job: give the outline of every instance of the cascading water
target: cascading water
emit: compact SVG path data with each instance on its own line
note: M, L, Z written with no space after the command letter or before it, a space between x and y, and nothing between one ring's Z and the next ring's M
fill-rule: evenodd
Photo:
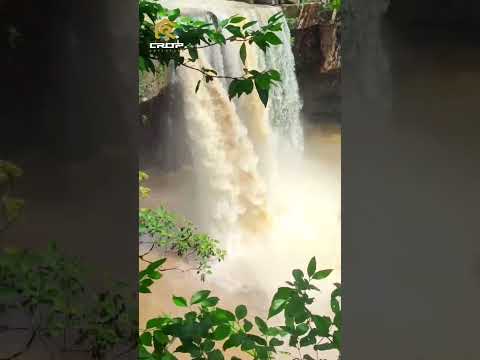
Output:
M303 148L303 134L300 118L301 104L295 72L294 58L290 46L290 32L285 20L283 30L279 35L284 45L271 47L265 54L255 45L247 46L246 68L260 70L275 69L281 73L282 82L271 91L268 107L264 107L255 93L233 101L229 101L227 81L217 79L207 84L203 83L195 95L195 85L202 75L189 69L177 69L172 77L172 94L182 94L175 101L182 104L195 175L198 183L198 202L204 211L197 212L203 215L199 222L205 230L222 240L229 249L238 244L242 237L253 236L262 230L268 232L271 221L271 203L269 193L271 179L278 175L278 162L286 152L301 155ZM167 0L160 3L169 8L180 7L183 14L200 18L213 23L213 17L221 19L240 14L249 20L258 20L258 26L266 24L269 18L281 9L270 6L255 6L229 1ZM230 43L225 46L215 46L200 50L196 66L215 69L221 74L232 76L242 76L244 67L239 56L239 44Z

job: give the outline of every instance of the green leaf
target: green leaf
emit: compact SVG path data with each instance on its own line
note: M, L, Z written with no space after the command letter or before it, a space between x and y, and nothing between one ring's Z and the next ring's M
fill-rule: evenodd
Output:
M305 323L301 323L303 324L299 324L295 329L295 334L299 336L301 336L307 333L309 329L308 325Z
M289 346L294 347L298 346L297 345L298 339L298 337L293 335L291 336L290 337L289 342Z
M268 331L268 327L266 323L262 319L257 316L254 320L259 329L262 334L264 334Z
M268 44L264 38L263 34L261 34L253 37L253 41L261 50L265 52L267 48Z
M191 61L194 62L199 58L197 49L195 48L189 48L188 51L191 58Z
M304 310L296 314L295 317L295 322L298 323L302 323L309 318L310 315L309 312Z
M252 80L250 79L243 79L245 80L240 80L239 83L238 88L239 96L243 93L247 94L247 95L251 93L253 91L254 85Z
M316 343L316 339L314 335L310 333L310 334L306 336L301 339L300 340L300 346L303 347L309 346L314 344Z
M140 287L143 288L148 288L154 283L153 280L149 279L145 279L140 282Z
M235 23L239 23L245 20L246 20L246 18L241 16L235 16L231 18L230 19L230 23L235 24Z
M312 278L316 280L320 280L325 278L329 276L333 270L329 269L328 270L324 270L316 272L312 277Z
M314 350L319 351L325 351L330 350L335 348L334 344L330 343L323 343L325 344L314 345Z
M316 268L316 261L315 257L312 257L308 265L307 270L308 276L311 277L315 274Z
M332 311L336 314L340 312L340 305L337 299L335 298L331 298L331 307Z
M305 304L301 299L298 298L294 299L288 303L285 309L285 317L288 318L295 318L307 314L307 318L308 317L308 313L305 307Z
M265 107L267 107L268 104L269 92L268 90L260 89L257 87L256 87L258 95L259 95L260 99Z
M268 24L272 24L276 22L281 18L284 16L283 11L280 11L273 15L268 19Z
M231 331L231 327L227 325L219 325L214 331L212 335L212 339L218 341L219 341L223 340L229 336Z
M162 276L162 274L161 273L157 271L154 271L148 274L151 279L153 279L157 280L161 278Z
M256 21L251 21L246 23L245 23L242 28L244 29L242 30L244 30L256 24L258 22Z
M139 289L139 293L151 293L151 291L148 287L140 286Z
M146 325L146 329L159 328L163 325L163 322L161 318L155 318L147 321Z
M329 335L329 331L331 323L331 322L330 318L322 316L314 315L312 317L317 331L317 335L325 337Z
M190 301L192 305L197 304L208 298L208 297L211 292L210 290L201 290L192 295L191 300L192 301Z
M181 307L186 307L188 306L187 301L186 299L182 297L172 296L173 301L176 306Z
M255 348L255 341L247 336L243 337L242 336L242 340L241 349L242 351L247 352Z
M229 86L228 92L230 100L236 96L238 92L237 93L237 89L239 81L240 80L235 79L233 80L232 80Z
M237 319L240 320L246 317L248 311L245 305L238 305L235 310L235 314Z
M207 359L210 360L224 360L224 357L220 350L217 349L207 354Z
M280 346L284 344L284 342L276 338L272 338L270 341L269 346L274 346L272 347L279 346Z
M146 269L145 270L147 273L155 270L165 263L167 259L166 258L162 258L162 259L155 261L148 265Z
M203 300L200 304L201 306L208 307L213 307L217 305L219 301L219 298L217 297L210 297L210 298Z
M140 343L145 346L151 346L152 344L152 336L150 332L144 332L140 337Z
M267 73L257 73L259 74L255 75L255 83L256 87L264 90L268 90L270 87L270 75Z
M139 348L138 359L147 360L154 360L154 357L148 352L144 346L140 346Z
M240 345L241 343L241 337L236 334L232 334L229 338L223 345L223 349L226 350L230 348L236 347Z
M253 327L253 324L249 321L246 319L245 318L243 327L244 331L248 333Z
M156 342L159 344L164 345L168 344L169 340L168 336L163 333L160 331L155 331L154 334L153 338L155 342Z
M335 331L335 333L333 335L333 341L335 345L336 348L339 349L341 348L341 335L340 331Z
M297 282L303 281L304 275L303 271L299 270L300 269L296 269L292 271L292 275Z
M272 318L273 317L283 311L287 303L287 301L286 299L278 298L274 298L272 301L268 314L268 319Z
M245 43L242 43L241 47L240 48L240 57L243 64L245 65L246 58L247 54L246 51L246 47Z
M228 311L223 309L217 308L211 314L214 323L219 324L235 321L235 317L232 313Z
M269 72L271 79L277 81L281 81L281 76L279 72L275 70L270 70Z
M229 24L230 20L230 18L226 18L228 19L225 19L221 21L220 20L219 26L223 28L224 27L228 24Z
M201 345L201 349L204 351L209 352L214 348L215 344L212 340L208 339L206 339Z
M257 347L256 350L256 354L258 359L260 359L264 360L269 359L269 354L266 347Z
M147 68L145 60L142 56L139 56L138 63L138 67L141 72L146 72L147 70Z
M240 29L239 27L232 25L228 25L224 28L227 30L235 37L239 38L243 38L243 34Z
M172 10L172 11L168 17L169 20L171 21L175 21L180 15L180 9L177 8L177 9Z
M267 32L264 37L265 41L273 45L278 45L282 44L282 42L279 37L272 32Z
M342 317L341 312L339 312L335 314L334 319L334 325L339 329L341 328L342 322Z
M265 346L267 345L267 343L265 339L259 336L252 334L248 334L247 337L254 341L256 343L260 345Z

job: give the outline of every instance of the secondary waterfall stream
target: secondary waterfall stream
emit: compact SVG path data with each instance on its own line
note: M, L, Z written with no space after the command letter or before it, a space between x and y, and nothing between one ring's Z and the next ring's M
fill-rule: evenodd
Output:
M277 175L278 163L282 153L296 153L300 155L303 149L303 135L299 117L301 106L294 66L294 59L290 46L290 32L285 21L280 37L285 46L271 47L265 55L256 45L247 46L247 57L245 67L241 62L239 55L240 43L229 43L224 47L216 46L200 50L196 68L216 69L219 74L230 76L242 76L244 67L261 71L275 69L279 71L283 81L271 93L269 104L266 109L255 94L230 101L228 95L228 81L223 79L201 84L198 92L194 94L195 84L203 78L201 73L183 68L177 69L172 77L171 85L175 103L183 107L183 120L185 124L197 182L198 196L196 204L201 207L202 218L195 220L209 233L221 239L227 248L232 249L242 241L237 238L250 229L254 232L267 229L271 224L271 211L268 190L272 178ZM258 21L257 27L265 25L270 17L280 10L270 6L255 6L223 1L166 1L164 6L171 7L180 6L183 14L199 17L209 22L239 14L246 18ZM175 119L170 123L175 127Z
M333 283L340 279L340 168L339 133L327 134L321 129L305 122L305 136L301 116L302 103L295 71L295 63L290 44L290 32L285 20L280 37L284 45L271 47L265 54L254 45L247 47L246 68L260 70L275 69L281 73L282 83L272 89L267 109L255 93L230 101L228 95L228 81L217 79L207 84L203 82L195 94L195 87L202 74L188 69L176 69L170 78L169 91L176 110L170 115L169 126L174 127L179 121L183 124L191 158L191 164L165 176L159 169L145 169L152 176L148 186L152 188L152 195L145 204L152 207L164 205L188 218L203 231L220 240L227 253L226 261L214 266L212 275L202 284L189 273L169 273L154 290L154 294L141 299L141 321L160 312L176 311L167 295L173 293L189 297L191 293L200 288L208 288L221 297L223 306L246 303L253 313L264 315L274 290L291 277L291 269L305 268L311 256L316 256L318 266L336 270L324 284L317 306L319 311L328 312L329 293ZM200 18L209 22L239 15L262 24L281 9L270 6L255 6L237 2L218 0L165 0L160 3L167 8L181 8L182 14ZM220 75L239 76L243 74L243 67L239 55L239 44L229 44L200 50L196 66L215 69ZM169 260L181 264L183 260L173 258Z

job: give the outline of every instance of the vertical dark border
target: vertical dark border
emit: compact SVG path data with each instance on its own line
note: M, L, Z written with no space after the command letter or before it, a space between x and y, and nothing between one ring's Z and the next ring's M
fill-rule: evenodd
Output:
M342 263L344 330L342 359L396 360L405 359L479 359L478 322L480 318L480 279L479 266L480 252L478 211L480 171L478 166L480 162L478 108L478 82L472 81L479 76L478 43L470 41L472 33L459 31L459 24L450 29L444 24L435 24L437 37L430 37L425 30L408 31L409 25L399 25L381 16L387 1L348 0L346 5L351 14L347 17L343 45L342 92ZM438 19L435 5L426 14ZM418 15L414 5L407 10Z
M86 286L109 285L113 281L123 281L133 295L138 291L138 171L136 131L138 127L138 4L137 0L67 1L36 1L21 0L2 2L0 6L2 21L2 55L0 74L3 85L1 95L0 159L11 161L23 168L24 174L18 183L15 194L25 200L25 207L22 217L6 232L0 234L0 246L44 251L53 240L64 255L77 257L93 276ZM15 25L21 35L15 49L8 48L5 34L9 25ZM138 309L138 297L132 296L130 305ZM134 351L126 358L138 358ZM35 355L42 358L43 352Z

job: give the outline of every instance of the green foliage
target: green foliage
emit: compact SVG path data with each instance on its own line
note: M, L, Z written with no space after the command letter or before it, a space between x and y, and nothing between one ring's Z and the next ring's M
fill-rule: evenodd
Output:
M300 0L301 5L302 4L315 3L320 3L323 8L326 9L340 11L341 9L342 4L342 0Z
M136 294L130 294L123 284L111 282L107 291L101 291L87 286L87 273L75 258L62 256L54 243L50 243L46 252L36 252L27 250L5 249L0 250L0 318L5 319L23 314L29 318L25 327L0 323L0 328L3 333L13 333L26 337L24 347L5 359L19 358L30 350L36 339L44 343L59 344L63 353L87 353L93 359L104 359L107 354L115 352L127 353L136 348L138 335L137 308L130 305L135 303ZM24 172L11 162L0 161L0 189L9 225L17 219L23 207L23 200L13 199L9 196L15 182Z
M322 7L320 9L320 17L324 22L333 23L338 22L342 13L342 0L326 0L322 3Z
M0 252L0 315L4 316L8 313L23 312L31 318L31 327L10 329L7 325L3 330L16 332L24 330L27 335L46 341L62 342L62 349L66 352L86 352L94 359L103 359L107 353L124 345L131 349L136 342L138 325L136 321L137 309L130 306L134 298L127 293L122 284L111 284L109 290L99 292L86 287L86 274L75 258L61 256L53 242L45 253L40 253L23 250L6 249Z
M309 296L311 291L319 291L313 282L328 277L332 270L317 270L315 258L311 258L307 268L307 276L299 269L292 270L293 281L287 282L288 287L279 287L271 302L268 319L283 314L284 323L280 326L270 326L267 321L257 316L252 320L247 318L249 309L244 305L237 306L233 312L217 306L219 299L211 296L210 290L202 290L194 293L189 302L186 298L173 296L172 300L177 307L189 309L183 316L175 317L164 315L147 321L146 328L139 335L139 357L143 359L176 359L176 353L189 354L190 358L198 360L225 359L224 351L232 348L241 351L246 357L260 360L273 359L280 353L286 353L296 359L313 359L309 353L315 352L318 358L320 352L335 349L340 351L341 343L341 289L339 284L331 295L331 309L334 317L313 314L309 308L314 303L314 298Z
M246 44L255 45L265 53L269 47L281 45L282 41L275 33L282 30L282 11L270 17L266 25L258 26L257 21L249 21L245 18L237 15L218 21L214 24L182 15L179 9L170 10L163 7L158 3L148 0L139 0L139 9L140 28L139 33L139 71L144 72L150 72L155 73L155 62L166 66L172 64L176 67L182 66L201 73L206 83L218 78L230 79L229 92L230 98L244 94L250 94L255 88L262 102L266 106L268 102L268 94L271 85L281 80L278 71L270 70L262 72L245 68L243 76L230 76L223 74L218 74L216 70L199 67L195 64L199 57L198 50L207 47L224 45L228 42L240 42L239 56L243 64L246 65L247 51ZM184 44L184 49L150 49L150 43L159 42L155 35L155 23L163 19L167 19L172 22L176 41ZM167 42L171 40L161 36L160 41ZM199 90L200 82L196 84L195 93Z
M211 262L224 260L225 251L221 249L219 242L205 234L197 232L195 228L191 223L181 219L163 207L157 209L141 208L139 211L139 236L150 238L152 247L148 253L156 247L178 256L195 260L197 263L195 269L203 281L207 274L211 274ZM148 179L148 175L144 172L139 172L139 197L147 197L151 190L142 184ZM144 284L140 283L140 289L146 290L150 278L146 277ZM143 261L146 254L140 257Z
M150 262L148 266L143 270L139 272L139 293L151 293L150 286L158 279L162 278L161 267L167 260L164 258L153 262Z
M209 290L196 291L189 299L173 295L172 300L175 305L187 311L183 316L162 315L147 321L145 329L139 332L136 320L138 308L129 306L136 303L123 285L112 283L107 291L99 291L86 286L86 272L80 265L77 259L61 255L53 242L45 253L8 249L0 250L0 315L5 316L20 311L30 317L30 325L24 328L0 325L2 332L26 332L27 336L24 348L6 358L13 359L27 352L35 339L60 344L61 352L86 352L93 359L104 359L115 352L117 356L139 347L139 359L176 359L176 354L187 354L193 359L217 360L225 358L224 351L235 348L249 358L265 360L275 358L277 354L288 352L294 359L312 359L308 352L316 352L317 358L320 352L335 349L340 352L341 346L342 313L341 308L341 288L338 283L330 298L331 316L313 314L309 307L315 302L310 293L319 289L313 283L328 277L332 270L318 270L315 257L311 259L305 272L299 269L292 270L293 279L278 289L272 299L266 320L259 317L248 318L249 313L246 305L239 305L232 311L218 306L219 298L211 295ZM166 259L149 262L145 269L139 272L139 293L149 293L151 285L161 278ZM21 175L21 170L9 163L1 162L3 185ZM181 229L170 214L164 212L162 216L167 224L166 234L174 234ZM267 320L280 315L284 318L281 326L270 326ZM145 231L150 234L157 234L157 229L145 225ZM139 181L143 182L148 176L144 173L139 173Z
M299 269L292 270L293 281L287 282L288 287L280 287L277 291L272 300L268 317L271 318L279 314L283 314L285 323L282 327L289 335L289 346L297 348L300 353L303 348L313 347L316 352L334 349L340 351L341 341L341 289L340 284L336 284L336 288L331 295L331 309L333 313L333 317L317 315L312 313L309 307L316 300L309 295L313 291L320 291L313 283L314 280L319 280L324 279L329 276L332 270L316 270L316 258L312 258L309 263L307 269L307 276Z
M220 247L218 241L202 233L197 233L195 229L191 223L179 221L175 216L164 208L161 207L155 210L147 209L141 209L139 213L139 235L148 235L152 238L155 245L164 250L174 253L180 257L193 258L198 262L197 272L203 276L211 272L209 263L213 260L219 261L223 260L225 253Z
M189 303L185 298L173 296L173 303L181 308L189 307L189 311L182 317L163 316L149 320L146 325L146 329L141 333L139 339L140 344L139 357L146 359L152 359L163 358L176 359L174 353L182 353L189 354L192 359L225 359L224 355L220 349L225 350L236 347L254 359L266 359L267 354L275 352L275 344L282 343L279 336L286 333L277 327L269 327L261 318L255 317L255 327L252 322L246 319L248 309L243 305L238 306L233 312L217 306L218 298L210 296L210 291L203 290L194 294Z
M340 12L342 9L342 0L329 0L326 5L325 7L330 10Z
M0 160L0 217L4 217L4 219L0 219L0 231L3 230L19 217L24 205L24 201L11 195L16 181L23 175L23 171L11 162Z
M152 190L148 188L143 185L144 181L148 180L149 177L147 173L140 171L138 172L139 192L139 198L142 199L147 198Z

